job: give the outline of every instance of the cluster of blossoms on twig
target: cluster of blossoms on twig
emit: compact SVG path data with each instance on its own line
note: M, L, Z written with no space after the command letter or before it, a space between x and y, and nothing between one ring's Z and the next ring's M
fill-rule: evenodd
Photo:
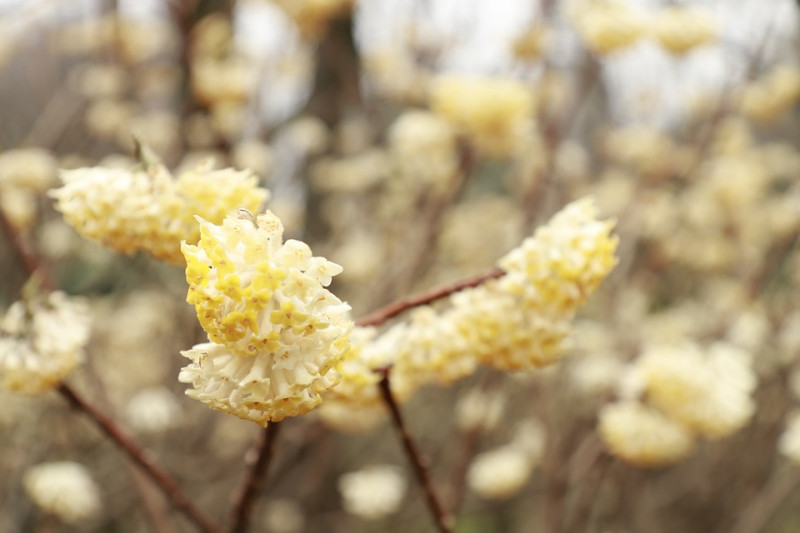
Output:
M77 524L92 518L101 511L101 501L99 488L84 465L69 461L38 464L26 472L23 483L26 491L33 501L42 509L69 524Z
M186 393L216 409L262 424L306 413L322 401L320 393L331 388L337 381L336 366L348 350L348 340L352 322L349 315L350 307L326 289L341 267L321 257L314 257L307 244L294 240L283 241L283 224L271 211L254 217L250 212L240 211L240 216L228 216L220 226L200 218L201 237L197 245L183 244L182 249L187 261L186 275L189 285L188 302L194 305L199 319L211 342L197 345L182 354L193 362L181 371L180 381L193 385Z
M752 395L757 383L750 354L742 349L726 343L717 343L706 349L690 342L680 346L656 345L647 348L643 354L633 365L625 380L626 386L621 401L607 405L600 411L599 432L612 453L629 462L643 466L660 466L680 461L691 452L697 438L718 439L731 435L747 423L756 410Z
M84 348L89 338L91 320L88 304L84 299L70 297L59 290L43 296L32 295L12 304L0 321L0 383L9 391L26 394L41 394L55 387L85 359Z
M505 273L502 277L454 294L442 311L429 305L412 310L409 321L396 323L380 335L371 328L356 327L351 357L343 364L343 382L327 394L321 412L324 420L341 429L360 429L379 419L380 407L375 386L378 380L373 370L392 364L392 386L397 398L403 402L420 386L430 381L447 384L471 375L481 363L502 370L524 370L546 366L557 361L567 347L571 321L577 310L594 291L615 265L616 236L611 235L613 221L598 220L596 207L589 198L569 204L547 224L497 262Z
M120 252L129 253L145 251L158 258L174 264L184 264L179 244L183 240L195 244L201 234L193 216L197 215L219 224L228 213L240 207L257 211L268 197L268 192L258 186L258 179L250 171L237 171L232 169L212 170L210 160L191 170L183 173L175 179L162 164L145 164L138 170L96 167L62 171L63 186L50 192L56 203L56 208L62 212L66 221L84 236Z

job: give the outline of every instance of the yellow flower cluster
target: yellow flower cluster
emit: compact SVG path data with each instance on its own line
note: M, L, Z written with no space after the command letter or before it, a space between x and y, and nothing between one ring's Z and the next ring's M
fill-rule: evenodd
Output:
M57 170L57 165L54 157L45 150L37 148L26 148L6 151L0 154L0 208L11 223L17 228L24 230L31 228L35 220L39 195L50 187L56 178Z
M635 364L642 375L648 401L673 420L683 425L694 434L708 438L718 438L728 436L742 427L751 417L755 409L751 394L757 382L750 366L749 355L730 345L718 344L711 346L705 354L698 345L688 344L681 347L653 346Z
M454 298L453 317L461 334L482 363L506 370L519 370L551 364L563 353L572 318L577 310L595 290L616 264L615 252L618 241L611 233L614 222L597 220L597 210L592 200L584 199L568 205L548 223L497 263L507 274L500 279L474 290L462 292Z
M716 22L710 13L702 9L683 6L671 6L661 9L652 23L651 29L654 37L664 49L678 55L684 54L700 46L716 39L717 35Z
M350 336L350 349L338 367L338 372L341 377L340 383L324 394L322 403L318 412L325 423L340 430L355 432L368 429L382 419L384 414L377 386L381 376L374 370L387 364L388 358L382 356L380 349L374 350L375 344L370 344L377 334L376 328L355 327Z
M15 302L7 311L0 321L0 383L10 391L25 394L41 394L55 387L84 360L84 348L88 340L90 331L90 318L87 302L81 299L71 298L61 292L54 292L44 297Z
M368 406L374 407L377 399L372 386L377 380L368 377L369 370L392 364L392 387L399 400L404 401L420 386L431 381L448 384L471 375L480 363L506 370L523 370L552 364L563 353L570 330L570 322L576 312L615 265L616 236L610 235L614 222L598 220L596 208L591 200L585 199L569 204L547 225L499 261L499 265L507 272L502 278L457 293L450 298L450 306L440 311L426 305L413 310L409 321L396 324L374 339L365 336L356 356L366 367L345 372L343 382L334 389L338 413L346 412L346 404L361 413ZM334 414L326 419L337 428L341 426Z
M430 105L433 111L450 122L485 156L501 158L516 155L525 145L526 139L530 137L531 123L535 109L534 90L519 81L502 78L483 78L453 75L443 75L432 82L430 94Z
M775 68L763 78L745 87L741 93L740 106L743 113L748 117L756 121L765 123L772 122L785 115L788 110L800 100L800 70L793 66L783 65Z
M612 453L629 462L643 466L660 466L680 461L690 452L697 438L715 439L728 436L739 430L749 421L755 410L752 394L756 386L756 378L751 366L750 355L731 345L718 343L705 350L694 344L677 345L655 345L648 348L632 367L628 382L632 398L606 407L600 414L600 433Z
M450 184L458 170L457 145L455 131L449 122L432 113L424 111L406 111L392 125L388 134L389 152L394 170L392 184L397 190L392 192L403 194L401 187L411 190L411 195L415 196L420 188L436 193Z
M258 210L268 196L268 192L258 186L257 178L248 171L237 171L232 169L212 170L209 163L205 163L174 178L164 166L153 165L141 170L130 170L96 167L65 171L61 174L64 185L50 193L56 200L56 208L63 213L66 221L85 237L96 240L117 251L127 253L143 250L158 258L174 264L184 264L180 249L180 241L195 243L201 235L193 216L197 215L215 223L221 222L225 215L238 208Z
M385 418L384 406L379 394L378 385L381 377L377 370L387 367L397 360L397 349L401 346L408 327L400 323L379 336L376 329L371 327L356 327L352 330L350 349L337 368L342 380L337 385L323 395L323 401L318 412L324 423L340 431L353 432L367 431ZM395 399L400 402L406 402L419 386L419 378L394 368L390 385Z
M577 6L572 16L577 31L589 49L598 54L607 54L630 46L643 36L646 28L644 20L623 2L619 0L607 0L609 1L586 2Z
M622 0L591 0L574 6L572 16L576 29L588 48L597 54L604 55L628 48L644 37L651 37L665 50L676 55L683 55L717 38L717 27L716 22L710 13L700 8L681 6L670 6L659 10L650 20L632 10L628 4Z
M253 217L249 212L240 211L240 217L228 216L220 226L199 218L201 237L197 245L182 244L187 264L186 277L189 287L187 301L195 306L198 318L211 342L197 345L182 354L193 362L181 371L179 380L193 385L186 394L214 408L260 424L306 413L322 402L321 395L338 381L336 367L348 349L348 340L352 324L349 315L350 308L325 288L342 268L320 257L313 257L307 244L294 240L283 241L283 224L270 212Z
M635 401L626 401L607 405L600 412L599 433L612 453L626 461L639 466L654 467L677 462L685 458L693 450L694 440L690 432L681 425L673 421L655 409Z

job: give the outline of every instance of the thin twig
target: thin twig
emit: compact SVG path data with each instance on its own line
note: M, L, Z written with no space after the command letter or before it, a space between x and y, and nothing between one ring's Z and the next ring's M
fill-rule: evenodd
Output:
M450 512L456 517L463 502L467 487L467 480L468 472L480 443L482 436L489 430L482 425L461 433L461 449L459 457L454 467L451 479L450 506ZM502 373L490 372L485 374L479 387L482 393L493 394L502 382Z
M281 426L276 422L272 422L260 433L260 437L254 448L245 458L250 467L244 478L240 487L235 494L231 511L231 533L243 533L247 530L253 505L263 486L274 452L274 442Z
M405 226L410 229L401 240L403 246L391 252L393 268L388 269L385 283L375 291L385 301L391 301L401 294L408 293L411 286L427 271L434 260L437 245L443 230L448 209L462 193L475 165L475 154L469 146L463 145L459 150L459 162L458 169L439 192L433 193L429 190L420 190L417 195L414 210L414 222Z
M484 432L480 429L473 429L462 435L460 456L454 469L451 481L451 494L450 509L453 514L457 514L463 502L467 484L466 482L468 471L479 445L481 437Z
M355 323L359 326L377 326L394 317L410 309L427 304L465 289L478 286L489 280L502 277L506 272L499 268L494 268L482 274L468 278L416 295L398 300L375 311L362 318Z
M149 457L146 451L118 426L114 420L101 412L75 391L68 385L62 382L57 390L66 399L70 405L86 414L104 434L112 440L162 491L185 516L202 531L208 533L223 533L221 527L210 517L197 507L183 491L173 477L164 470Z
M600 70L600 63L594 58L587 55L585 67L581 69L581 78L578 84L578 93L574 101L567 109L564 116L551 117L545 124L542 132L546 150L545 165L537 177L531 179L529 185L521 194L524 210L524 227L526 231L535 225L536 219L541 220L550 215L549 198L557 171L556 160L557 151L564 142L571 129L580 116L585 104L596 84Z
M56 289L56 285L49 271L45 267L39 257L32 248L26 238L20 234L6 215L4 211L0 208L0 226L8 238L11 245L29 276L38 275L39 277L40 286L45 289L51 291Z
M446 511L437 495L428 471L428 467L419 450L416 443L410 434L397 404L391 391L389 378L390 368L381 369L382 378L379 385L383 400L390 412L392 421L401 438L404 449L426 498L427 504L438 529L441 533L449 533L453 530L454 522L453 516Z

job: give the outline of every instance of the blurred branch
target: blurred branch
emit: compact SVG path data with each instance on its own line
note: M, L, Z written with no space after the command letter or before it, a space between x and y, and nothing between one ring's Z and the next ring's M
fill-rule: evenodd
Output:
M587 56L578 81L578 92L572 104L568 106L566 116L553 116L545 122L543 129L546 161L545 167L539 176L532 178L526 190L522 192L523 209L525 218L523 227L526 231L530 230L538 218L540 220L549 216L548 200L556 173L556 156L559 148L579 116L595 85L600 73L600 64L596 58ZM548 71L553 68L548 65Z
M761 488L747 507L743 509L739 517L738 521L730 531L730 533L757 533L762 531L776 512L786 500L800 485L800 470L793 466L781 469L774 473L766 485Z
M606 475L613 461L612 457L606 453L602 442L596 433L590 433L576 450L570 462L570 482L575 493L570 511L566 515L566 531L587 531L593 514L594 505Z
M68 128L75 119L84 116L86 104L76 96L65 85L61 85L55 91L39 114L22 144L24 146L35 146L53 148L63 137Z
M489 280L502 277L505 273L502 269L495 267L482 274L471 277L409 297L403 298L381 308L356 321L356 325L361 327L381 325L388 320L410 309L427 304L465 289L479 286Z
M217 525L213 519L200 510L182 490L174 478L159 466L148 456L147 452L126 433L119 426L114 420L100 411L65 383L58 385L58 391L72 407L85 413L102 432L114 442L162 491L185 516L201 531L208 533L222 533L222 529Z
M751 299L755 300L767 286L775 273L781 267L800 239L800 232L794 232L794 233L776 243L766 254L763 260L761 267L751 278L746 286Z
M31 246L27 239L15 228L2 209L0 209L0 226L7 237L9 242L22 263L29 276L38 276L41 288L51 291L56 290L57 286L54 281L49 271L42 262Z
M479 445L481 436L484 432L480 429L473 429L462 435L460 456L454 470L451 482L451 497L450 506L452 514L457 515L463 501L467 486L466 481L468 471Z
M331 127L338 123L349 111L362 107L360 88L360 68L354 41L352 18L348 15L332 20L329 25L327 32L317 46L317 57L314 84L310 98L305 107L305 111L319 118Z
M458 168L443 190L435 194L427 188L419 193L416 199L416 208L413 213L413 222L403 225L411 228L402 239L402 245L390 254L389 263L395 268L390 268L384 279L385 283L376 292L382 297L390 300L409 291L414 282L420 278L434 260L436 248L444 226L445 216L449 208L458 197L473 171L475 160L475 153L468 145L462 145L459 150L459 161Z
M173 533L174 529L169 522L165 512L165 507L161 498L158 498L156 494L152 492L151 485L147 482L146 477L129 462L126 462L126 466L133 481L136 491L140 496L146 511L150 525L155 533Z
M274 442L280 428L279 422L270 422L260 434L260 438L254 447L245 457L246 463L250 463L248 471L234 497L231 515L231 533L244 533L248 529L250 515L255 501L262 488L272 458L274 454Z
M439 497L436 493L431 480L426 462L423 458L405 423L399 408L392 394L389 380L390 368L381 369L382 378L379 384L380 391L384 402L390 412L391 418L396 430L400 435L404 449L426 498L429 509L438 529L442 533L450 533L454 526L454 518L444 508Z
M460 455L454 468L451 480L451 496L450 507L452 515L457 516L465 495L467 486L466 480L470 466L480 443L481 438L486 431L486 428L481 426L469 430L462 434ZM492 392L498 388L502 382L501 374L494 372L490 372L485 374L479 388L484 393L488 393Z

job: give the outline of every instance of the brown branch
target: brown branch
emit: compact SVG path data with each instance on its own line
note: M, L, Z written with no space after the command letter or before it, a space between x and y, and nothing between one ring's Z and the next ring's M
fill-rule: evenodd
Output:
M11 245L29 276L38 275L40 286L49 291L54 291L57 287L50 273L42 263L39 257L32 248L28 242L13 225L1 208L0 211L0 226L8 238Z
M773 245L766 255L762 263L761 268L757 270L746 284L747 291L751 299L754 300L763 292L773 277L776 271L780 269L786 259L800 240L800 232L797 232L784 238Z
M248 529L250 515L256 498L261 490L273 456L274 444L280 425L276 422L272 422L260 433L260 437L254 448L246 457L249 469L244 478L241 485L235 494L231 511L231 533L243 533Z
M482 425L463 432L461 440L461 450L458 460L455 465L451 479L450 509L452 514L457 516L463 502L467 487L467 479L469 468L478 449L482 437L487 431L486 427ZM493 393L502 383L502 373L491 372L484 375L479 389L484 393Z
M475 154L469 146L465 144L459 147L459 165L444 187L435 193L427 189L417 191L413 219L409 224L403 224L406 228L404 236L397 241L403 244L390 252L391 268L387 270L383 285L374 292L384 299L379 303L393 300L403 294L407 294L412 286L429 268L434 261L436 249L443 230L448 209L462 193L475 165Z
M392 421L401 438L404 449L420 485L425 495L427 504L438 529L441 533L449 533L453 531L454 523L453 516L446 511L436 493L428 471L428 467L419 450L416 443L410 434L397 404L391 391L389 378L390 368L380 370L382 377L379 386L382 398L390 413Z
M222 533L220 526L210 517L200 510L182 490L174 478L159 466L148 456L147 452L126 433L122 430L114 420L101 412L82 397L67 384L61 383L57 390L67 401L74 408L81 411L89 417L99 429L117 445L162 491L185 516L202 531L206 533Z
M474 429L465 433L462 437L461 452L457 463L454 469L451 481L451 494L450 509L453 514L457 514L463 502L466 491L467 484L466 482L469 469L478 447L483 431L480 429Z
M598 80L600 71L600 65L596 58L587 55L585 66L581 69L580 78L578 82L578 93L563 116L547 117L542 133L546 151L545 166L538 175L531 177L529 185L521 192L522 203L524 210L524 227L527 232L535 224L536 220L541 220L551 215L549 202L556 175L556 157L558 149L566 139L571 129L576 123ZM545 68L552 71L552 65L548 63Z
M356 326L377 326L402 313L415 307L425 305L465 289L479 286L489 280L502 277L505 273L502 269L495 267L487 272L412 296L398 300L375 311L360 319L356 322Z

